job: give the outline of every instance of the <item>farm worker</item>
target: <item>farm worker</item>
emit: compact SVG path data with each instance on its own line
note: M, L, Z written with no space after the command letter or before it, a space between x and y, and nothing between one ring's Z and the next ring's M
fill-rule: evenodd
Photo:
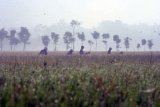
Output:
M67 55L72 55L73 51L73 49L70 49L67 53Z
M39 54L42 55L47 55L48 54L48 50L46 46L43 50L41 50Z
M107 54L111 54L112 48L110 47L107 53Z
M81 46L81 48L79 52L80 55L84 55L84 49L83 51L84 47L85 46Z

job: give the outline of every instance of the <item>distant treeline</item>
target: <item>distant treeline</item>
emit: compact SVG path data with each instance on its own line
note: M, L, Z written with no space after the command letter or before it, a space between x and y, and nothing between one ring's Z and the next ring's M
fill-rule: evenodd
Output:
M98 45L98 40L101 39L103 40L101 40L105 46L105 50L108 50L109 46L108 47L108 42L112 36L112 40L115 42L116 46L116 50L119 51L121 47L122 43L125 47L125 48L127 52L130 47L130 41L132 41L132 38L128 37L126 37L122 40L118 34L111 36L109 32L101 34L99 33L101 32L93 31L91 34L94 40L95 41L90 40L86 40L85 35L85 33L83 32L77 32L76 29L80 24L78 21L74 20L73 19L70 23L72 30L71 32L69 31L64 32L63 38L62 38L65 46L66 48L66 50L71 49L75 50L75 45L77 37L81 42L81 46L82 45L87 41L88 45L89 43L89 48L91 52L93 49L92 50L93 45L95 45L95 49L94 50L97 51ZM14 29L13 29L9 31L5 30L5 28L2 28L0 31L0 48L2 52L4 44L3 42L5 39L9 40L9 44L10 48L11 51L15 51L16 47L18 44L22 44L23 45L23 49L21 50L25 51L26 47L26 46L31 44L30 39L31 34L27 28L25 27L21 27L19 32L18 32ZM54 49L54 51L57 51L57 43L58 43L60 38L59 34L55 32L51 32L50 35L42 35L41 40L43 41L39 41L43 43L44 47L48 47L48 46L51 40L52 41ZM142 38L141 43L139 43L135 44L136 49L137 47L138 52L142 45L145 52L145 48L147 44L149 50L151 50L154 44L153 43L152 39L149 40L143 39Z

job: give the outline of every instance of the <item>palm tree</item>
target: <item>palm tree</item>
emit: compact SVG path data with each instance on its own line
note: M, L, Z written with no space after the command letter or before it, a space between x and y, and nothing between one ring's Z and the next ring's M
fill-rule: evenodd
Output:
M45 35L46 36L42 36L42 42L45 47L48 47L49 42L50 44L50 40L49 36Z
M21 27L21 29L19 33L18 34L20 41L21 42L23 43L23 52L25 49L27 44L30 44L30 42L28 42L31 34L29 32L27 28L25 27Z
M141 46L138 42L137 47L138 52L139 50L139 49Z
M126 50L127 51L128 51L130 44L130 40L133 40L131 38L127 37L124 39L124 43Z
M90 47L90 52L92 48L92 45L95 43L93 41L89 40L88 39L88 43Z
M63 39L65 44L66 44L66 49L67 51L70 47L70 43L71 44L73 40L73 36L71 32L65 32Z
M54 51L58 50L57 49L56 47L59 40L59 34L57 34L54 32L52 32L51 35L52 41L53 39L54 47L55 45Z
M118 52L119 51L121 40L119 37L119 35L114 35L113 38L113 42L114 40L116 44L116 48Z
M154 44L153 44L152 40L148 40L148 44L147 44L149 49L151 50Z
M0 30L0 46L2 52L3 46L3 41L7 36L8 33L4 28Z
M72 39L73 51L74 49L74 44L76 39L75 38L75 28L81 24L77 21L75 20L73 20L70 22L72 29L72 35L73 35Z
M98 32L94 31L95 32L91 33L93 37L94 40L95 38L96 46L96 52L97 50L97 39L99 39L100 32L99 34Z
M141 42L144 47L144 52L145 50L145 46L147 41L144 39L142 39Z
M106 33L102 34L103 41L102 41L105 45L106 47L106 51L107 49L107 39L111 36L107 33L108 34L104 34Z
M82 33L78 33L78 37L81 41L82 46L83 44L83 43L85 40L85 35L83 31Z

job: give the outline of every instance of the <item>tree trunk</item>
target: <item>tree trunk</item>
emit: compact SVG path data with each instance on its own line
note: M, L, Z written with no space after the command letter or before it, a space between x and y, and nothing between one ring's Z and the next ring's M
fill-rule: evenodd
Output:
M25 51L26 45L24 42L23 51Z
M66 43L66 52L69 48L69 45L70 44Z
M97 39L96 41L96 52L97 50Z
M118 48L118 44L116 44L117 53L119 51Z
M54 51L56 51L56 44L55 42L55 47Z

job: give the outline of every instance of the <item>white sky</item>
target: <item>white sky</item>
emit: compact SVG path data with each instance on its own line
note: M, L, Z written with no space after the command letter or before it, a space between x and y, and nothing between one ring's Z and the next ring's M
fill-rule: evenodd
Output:
M3 26L11 27L18 26L34 26L38 24L42 24L51 25L58 22L60 20L66 20L64 21L69 22L73 19L75 19L81 22L83 26L87 27L91 27L96 25L100 22L104 20L121 20L124 22L131 24L145 23L149 24L160 23L160 0L0 0L0 27Z

